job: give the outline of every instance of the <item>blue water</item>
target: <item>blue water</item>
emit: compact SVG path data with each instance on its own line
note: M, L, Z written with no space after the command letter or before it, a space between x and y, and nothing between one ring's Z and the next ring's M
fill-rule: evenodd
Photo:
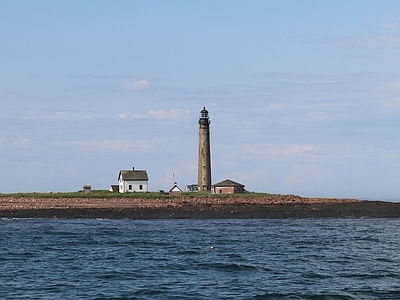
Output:
M388 219L253 220L162 220L151 221L119 220L90 220L2 219L0 223L0 299L262 299L400 299L400 220Z

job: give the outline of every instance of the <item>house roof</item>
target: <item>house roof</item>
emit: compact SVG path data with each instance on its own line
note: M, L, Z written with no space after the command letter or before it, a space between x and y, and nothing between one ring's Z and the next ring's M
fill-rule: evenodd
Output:
M120 170L119 174L118 179L120 179L122 175L122 180L129 181L143 181L143 180L147 181L148 179L147 171L145 170Z
M245 185L238 183L229 179L227 179L218 183L214 184L214 186L221 187L244 187Z
M182 190L178 187L176 182L175 182L173 187L171 188L169 192L171 193L172 192L182 192Z

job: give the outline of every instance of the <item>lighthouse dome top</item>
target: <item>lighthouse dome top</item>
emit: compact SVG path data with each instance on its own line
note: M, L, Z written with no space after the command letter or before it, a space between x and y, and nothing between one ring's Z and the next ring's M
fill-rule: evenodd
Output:
M204 106L200 113L200 118L209 118L208 113L208 112L205 108Z

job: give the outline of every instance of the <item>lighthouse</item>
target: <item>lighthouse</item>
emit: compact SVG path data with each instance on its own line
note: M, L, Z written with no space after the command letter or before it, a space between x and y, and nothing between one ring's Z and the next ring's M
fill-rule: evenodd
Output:
M198 160L198 183L199 191L211 191L211 166L210 143L210 128L209 130L210 122L208 112L205 107L201 110L199 120L199 137Z

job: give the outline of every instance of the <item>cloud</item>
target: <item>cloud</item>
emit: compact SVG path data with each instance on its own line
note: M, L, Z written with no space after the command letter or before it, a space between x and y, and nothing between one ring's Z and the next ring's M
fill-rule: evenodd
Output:
M269 111L276 111L285 110L291 107L286 103L269 103L267 109Z
M280 158L285 159L298 157L305 158L320 159L318 158L337 157L351 157L359 155L360 152L368 153L371 148L366 148L359 145L345 144L286 144L264 145L254 144L256 145L243 146L241 150L243 156L247 156L249 154L254 155L258 155L265 158Z
M147 112L148 116L149 116L156 119L188 119L189 117L190 112L189 111L185 111L181 109L170 109L169 111L161 110L151 110Z
M21 140L17 140L13 142L13 146L18 148L22 148L26 147L28 143L28 139L19 139Z
M74 74L76 75L64 76L60 76L60 78L82 79L107 79L105 80L113 79L111 80L120 79L136 79L140 78L139 76L125 75L107 75L83 74ZM46 78L49 76L39 75L31 75L27 77L41 77Z
M226 178L236 181L240 183L248 182L256 180L263 177L265 175L266 169L264 168L262 168L258 170L253 170L250 172L243 171L239 172L239 171L231 173L226 175Z
M320 74L299 73L293 72L256 72L258 73L253 73L253 77L256 78L261 78L266 79L272 81L280 81L299 82L322 81L322 82L326 81L330 81L335 78L331 76Z
M312 164L303 164L299 165L293 165L291 168L290 173L285 177L284 182L285 187L289 188L301 185L306 183L307 181L316 179L320 181L324 179L325 175L325 174L319 171L318 165Z
M400 107L400 97L395 97L386 99L380 101L381 106L385 109L399 109Z
M120 113L119 112L118 117L122 118L126 118L130 116L130 113L128 112L122 112L124 113Z
M57 111L52 119L53 118L68 119L90 119L94 117L95 115L94 113L88 112L73 112Z
M263 159L282 160L286 162L295 161L304 163L313 162L324 162L333 160L337 163L344 162L352 162L354 159L359 160L365 160L371 162L375 161L378 162L387 161L392 162L397 159L398 159L399 155L393 147L392 145L385 146L380 144L366 143L343 144L327 143L315 144L276 144L268 145L260 144L248 145L240 147L240 153L243 160L251 155L254 158L258 157Z
M256 101L248 101L248 111L254 103L254 111L261 112L278 123L290 126L302 124L308 125L311 122L322 122L359 117L365 118L365 114L372 114L376 116L376 108L377 102L381 99L391 99L381 101L381 105L387 107L395 105L400 89L399 79L399 74L379 74L371 72L363 72L328 76L324 82L305 82L301 83L295 82L290 82L291 74L283 73L276 74L277 78L281 78L280 86L275 89L269 89L273 92L265 92L263 97L256 98L257 96L248 95L246 99L253 99ZM299 74L299 78L303 77Z
M395 28L399 28L400 27L399 24L395 23L382 23L377 25L379 26L379 27L391 29Z
M98 150L126 151L146 150L152 148L152 143L142 140L138 140L134 141L130 140L90 140L86 141L71 141L69 142L53 143L57 146L63 147L68 146L75 148L81 151Z
M45 110L41 111L26 111L22 112L22 117L25 119L39 119L56 120L54 119L63 120L69 120L86 119L90 119L95 117L99 117L100 115L92 112L78 111L50 111Z
M285 145L265 146L261 147L257 146L246 147L245 152L253 154L259 154L267 156L310 156L312 151L319 150L321 147L321 145L309 144L297 144L292 145Z
M281 117L277 118L277 123L281 125L290 126L295 126L299 124L291 117L288 117L284 116L286 117Z
M150 84L146 79L142 79L131 83L126 84L125 89L128 91L137 91L146 89L151 86L150 85Z
M141 113L132 115L131 113L127 112L122 112L118 114L118 117L123 119L124 118L147 119L171 120L178 120L182 119L186 120L190 118L190 111L186 110L187 111L180 109L171 109L169 110L150 110L146 112L148 113Z
M370 37L350 37L352 36L329 38L320 38L316 40L322 44L331 44L335 45L339 47L348 48L356 48L379 49L393 49L400 48L400 35L399 34L395 35L376 36Z
M63 168L63 171L65 175L68 175L76 171L75 170L70 164L70 166Z
M332 118L324 112L311 112L307 114L307 116L310 120L320 122L325 122L330 120Z

